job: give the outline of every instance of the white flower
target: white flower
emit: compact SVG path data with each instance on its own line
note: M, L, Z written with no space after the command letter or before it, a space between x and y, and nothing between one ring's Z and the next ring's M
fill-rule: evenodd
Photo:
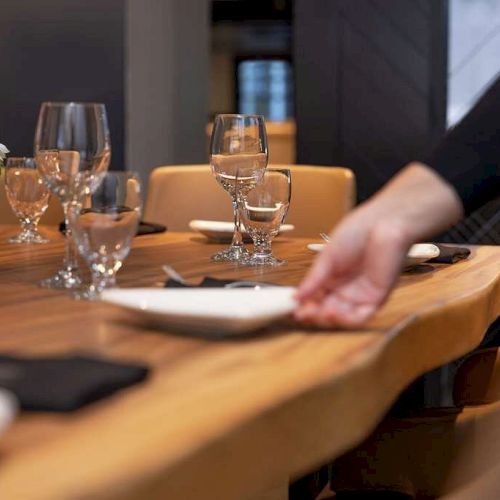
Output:
M5 160L7 153L9 153L9 151L6 146L0 143L0 165L2 165L4 160Z

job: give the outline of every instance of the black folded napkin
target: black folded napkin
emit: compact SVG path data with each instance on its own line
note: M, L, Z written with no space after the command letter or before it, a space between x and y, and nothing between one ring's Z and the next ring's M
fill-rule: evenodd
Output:
M139 365L118 363L96 358L79 355L75 355L60 357L38 357L28 358L0 355L0 386L14 393L18 400L22 409L30 411L43 411L66 412L75 410L87 404L110 395L119 390L142 381L147 377L149 371L147 367Z
M223 288L224 286L240 280L226 280L209 277L205 277L200 284L196 285L184 284L176 280L172 279L167 280L164 286L166 288Z
M444 245L436 243L434 244L439 248L440 254L435 258L429 260L428 263L435 263L452 264L464 259L468 258L471 252L468 248L456 246Z
M151 234L162 233L167 231L167 226L157 223L148 222L144 221L140 221L138 229L137 236Z
M253 288L257 286L281 286L276 284L267 282L260 282L251 280L239 279L235 280L225 279L219 279L211 277L206 277L198 284L185 284L173 279L168 279L163 286L166 288L222 288L233 283L239 284L233 288Z
M167 227L161 224L143 221L142 220L139 224L136 236L146 235L151 234L162 233L166 231ZM59 224L59 231L64 234L66 229L65 223L64 221Z

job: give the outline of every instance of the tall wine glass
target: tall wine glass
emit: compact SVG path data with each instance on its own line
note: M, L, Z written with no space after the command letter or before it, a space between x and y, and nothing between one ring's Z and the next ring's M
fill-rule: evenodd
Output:
M275 266L284 265L286 261L278 259L272 254L271 245L272 241L279 231L280 226L286 216L289 207L291 196L291 174L289 169L267 169L261 181L245 198L239 201L239 209L241 217L247 231L253 240L254 244L254 252L243 260L241 264L255 266Z
M234 215L234 232L232 242L229 248L212 256L214 261L241 261L248 253L243 244L240 228L240 219L237 207L239 199L244 199L247 193L253 189L262 177L267 165L268 157L267 137L264 117L259 115L222 114L217 116L215 120L211 138L210 153L210 160L212 172L221 186L228 192L232 200Z
M66 245L63 266L55 275L42 281L41 285L50 288L61 288L70 289L80 287L81 281L77 267L76 255L71 235L71 225L68 219L68 209L71 201L75 196L75 190L92 191L97 187L103 174L107 171L111 154L111 149L107 116L105 106L97 103L55 102L46 102L41 105L36 131L34 148L37 166L48 187L61 201L64 212L66 231Z
M133 238L136 234L141 215L142 205L140 183L138 176L130 172L110 172L104 175L98 188L92 193L85 194L76 201L71 203L69 209L69 217L77 249L90 267L92 281L88 289L76 291L75 298L93 300L98 299L101 291L106 288L116 286L116 274L130 250Z

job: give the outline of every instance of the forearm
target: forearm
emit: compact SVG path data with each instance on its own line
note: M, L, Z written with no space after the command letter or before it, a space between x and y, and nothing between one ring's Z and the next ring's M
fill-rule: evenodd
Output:
M363 210L368 210L372 220L377 220L393 226L400 231L403 239L409 245L415 242L431 237L448 228L462 218L463 214L462 204L453 187L430 168L421 163L413 162L400 171L384 188L363 205Z

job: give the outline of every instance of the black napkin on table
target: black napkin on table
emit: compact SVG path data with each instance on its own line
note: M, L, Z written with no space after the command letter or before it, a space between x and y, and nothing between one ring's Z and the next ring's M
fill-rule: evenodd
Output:
M138 229L137 236L151 234L162 233L167 231L167 226L157 223L148 222L144 221L140 221Z
M160 233L167 231L167 226L157 223L147 222L142 220L139 224L136 236ZM64 221L59 224L59 231L64 234L66 229L65 223Z
M468 258L471 252L469 248L457 246L445 245L434 243L439 248L440 254L436 257L427 261L430 263L435 263L452 264L464 259Z
M230 279L221 279L210 277L206 277L198 284L185 284L173 279L168 279L163 286L166 288L222 288L233 283L238 283L238 288L246 288L244 287L252 288L257 285L266 286L281 286L276 284L268 282L260 282L251 280L241 279L232 280Z
M194 285L184 284L176 280L172 279L168 279L165 283L164 287L167 288L222 288L226 285L230 284L236 281L242 281L240 280L229 280L219 279L211 277L205 277L199 285Z
M29 358L0 355L0 386L12 392L17 398L23 410L65 412L73 411L87 404L110 395L119 390L142 381L147 377L149 370L146 366L131 364L124 364L82 355L75 355L55 357L37 357Z

